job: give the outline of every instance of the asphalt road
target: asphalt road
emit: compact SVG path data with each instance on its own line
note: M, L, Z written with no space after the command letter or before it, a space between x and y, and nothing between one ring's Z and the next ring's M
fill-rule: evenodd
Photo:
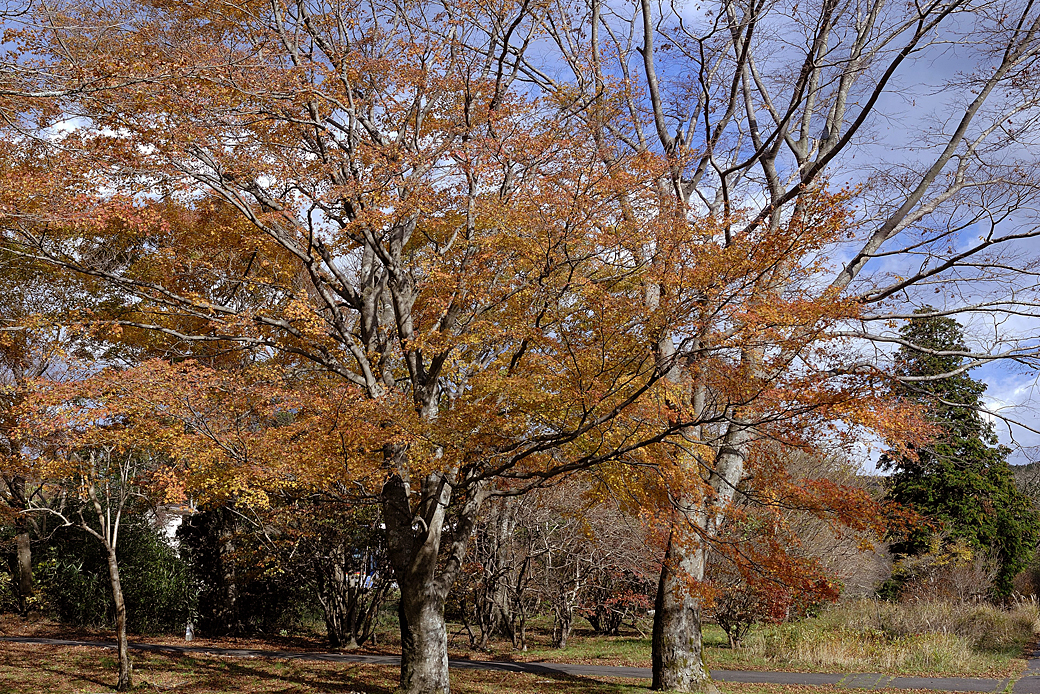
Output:
M844 674L711 670L715 681L801 685L832 685L855 689L926 689L960 692L1004 692L1012 681L1008 679L937 677L909 677L867 673ZM270 658L315 661L398 665L399 657L342 653L303 652L245 649L227 649L196 646L175 646L130 642L130 649L142 651L187 654L214 655L244 658ZM449 660L449 668L492 670L538 674L549 676L577 676L597 678L651 678L650 668L534 662L522 663L490 661ZM1034 652L1022 677L1013 683L1010 694L1040 694L1040 652ZM0 637L0 641L34 644L99 647L113 649L117 646L112 642L71 640L28 637Z

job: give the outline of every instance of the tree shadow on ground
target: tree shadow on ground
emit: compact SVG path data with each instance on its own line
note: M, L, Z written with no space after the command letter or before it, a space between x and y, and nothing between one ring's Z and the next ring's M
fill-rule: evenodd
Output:
M97 671L101 666L97 657L90 657L94 662L93 668L77 662L72 664L48 662L46 658L28 656L22 649L0 650L0 670L24 671L25 675L16 682L7 682L0 679L0 688L11 694L39 694L42 690L40 682L48 676L60 676L68 679L70 686L79 683L89 683L114 689L118 676L117 671ZM78 660L83 660L86 654L76 654Z
M214 657L201 657L191 654L170 654L162 654L169 660L171 667L185 673L190 672L195 675L193 685L204 688L208 687L222 691L252 691L249 687L249 680L260 680L325 692L356 692L360 694L392 694L397 691L399 672L398 666L334 662L292 661L265 659L244 661ZM540 679L510 682L509 690L517 692L545 690L536 685L551 682L553 692L580 694L609 694L622 691L625 687L585 677L570 675L546 668L536 668L523 674ZM503 686L503 678L524 675L506 667L499 669L486 670L464 669L466 680L477 680L481 685ZM452 669L452 675L462 675L463 669ZM152 667L161 667L160 663L153 663Z

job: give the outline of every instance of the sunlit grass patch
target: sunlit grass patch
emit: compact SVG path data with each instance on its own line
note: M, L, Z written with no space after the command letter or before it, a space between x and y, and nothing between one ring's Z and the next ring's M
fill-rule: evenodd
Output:
M735 669L741 668L949 675L985 677L1007 677L1019 673L1024 666L1021 656L1026 645L1040 630L1040 617L1035 603L1023 603L1010 610L984 604L964 604L945 602L904 604L862 600L832 606L817 617L796 622L758 628L751 633L742 647L734 650L718 646L706 648L706 657L712 667Z

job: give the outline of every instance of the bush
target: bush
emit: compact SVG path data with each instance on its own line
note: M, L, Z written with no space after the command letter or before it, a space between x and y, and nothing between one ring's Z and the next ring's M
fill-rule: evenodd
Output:
M882 585L878 592L879 596L885 599L912 603L944 601L958 603L975 603L987 600L996 593L995 582L999 572L999 562L992 554L974 549L961 538L951 540L941 535L934 535L930 552L901 558L894 566L891 578Z
M189 614L194 591L186 565L179 558L175 549L144 519L134 517L122 526L117 550L121 582L127 609L128 630L141 633L177 632L183 630ZM111 596L106 554L100 542L76 528L62 528L56 532L35 569L36 579L44 595L44 600L62 622L78 626L101 627L114 625L114 609Z
M11 573L0 570L0 612L15 612L18 608L18 600L15 594L13 577Z

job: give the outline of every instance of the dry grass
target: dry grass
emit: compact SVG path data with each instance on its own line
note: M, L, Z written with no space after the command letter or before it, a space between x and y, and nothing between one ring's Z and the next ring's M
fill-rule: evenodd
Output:
M856 600L836 605L815 620L828 628L843 628L861 631L874 630L895 638L904 637L922 633L952 634L964 639L976 650L1021 652L1022 648L1040 632L1040 609L1035 601L1021 601L1009 610L982 603L959 603L939 601L930 602L896 603L873 600Z
M178 694L391 694L397 690L398 669L392 666L257 659L240 659L211 656L183 656L150 653L133 655L135 692L174 692ZM116 680L115 659L110 651L94 648L2 643L0 647L0 690L6 694L37 694L55 692L74 694L94 694L111 692ZM648 691L633 680L601 682L588 678L465 670L451 672L453 692L457 694L489 694L507 691L525 694L556 692L563 694L629 694Z
M389 666L156 654L139 655L135 656L135 691L192 694L391 694L396 690L398 671ZM55 692L74 694L96 694L111 692L115 679L115 663L111 652L96 648L0 643L0 690L8 694L37 694ZM497 694L506 691L516 694L648 694L648 680L623 680L599 681L590 678L473 671L452 671L452 691L456 694ZM730 683L720 683L719 688L726 694L848 694L848 689L832 686L800 686ZM925 690L904 690L882 689L879 694L922 694Z
M946 602L898 604L867 600L837 604L816 618L760 629L749 637L745 646L726 659L725 667L736 667L743 661L750 665L757 662L771 668L1004 677L1016 675L1024 666L1021 656L1025 647L1040 631L1040 616L1036 603L1024 602L1010 611L983 604L959 604Z

